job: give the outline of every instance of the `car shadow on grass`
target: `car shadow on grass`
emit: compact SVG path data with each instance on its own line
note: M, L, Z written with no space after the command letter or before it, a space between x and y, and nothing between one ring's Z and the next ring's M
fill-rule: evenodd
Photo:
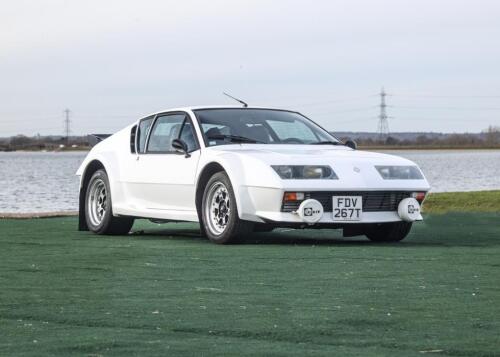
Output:
M314 238L291 236L282 235L270 233L259 233L254 236L247 237L238 244L255 245L294 245L317 246L337 246L354 245L358 246L361 245L366 246L374 243L361 237L351 238Z
M315 245L365 245L376 244L363 237L343 238L341 231L333 230L321 230L321 233L316 230L282 230L278 229L272 232L260 233L255 232L246 237L240 238L237 242L238 245L306 245L310 246ZM209 240L201 236L200 229L182 228L167 229L161 228L158 229L135 230L130 235L137 239L146 240L189 240L200 243L213 244Z
M363 246L386 246L406 248L411 247L419 248L432 247L490 247L500 245L500 227L498 214L454 213L442 215L427 215L424 222L415 224L409 236L399 243L373 243L363 236L348 238L342 237L342 230L324 229L296 229L278 228L271 232L255 233L241 240L240 244L247 245L316 245L320 246L335 245L344 246L348 245ZM210 244L208 240L200 235L199 225L195 223L170 223L163 226L140 223L135 226L131 235L138 239L163 240L179 240Z
M186 240L205 241L206 239L200 235L200 229L173 228L175 229L158 229L138 230L134 230L128 235L137 239L144 240Z
M331 230L291 230L283 231L277 230L272 232L260 233L254 233L239 240L237 245L292 245L315 246L367 246L413 248L440 247L484 247L500 245L500 239L491 234L479 234L475 235L465 234L457 234L457 232L448 232L441 230L437 232L416 230L401 242L373 242L362 236L343 238L341 231ZM214 244L201 235L199 229L175 228L173 229L161 229L139 230L134 231L129 235L135 239L148 240L188 241L193 243Z

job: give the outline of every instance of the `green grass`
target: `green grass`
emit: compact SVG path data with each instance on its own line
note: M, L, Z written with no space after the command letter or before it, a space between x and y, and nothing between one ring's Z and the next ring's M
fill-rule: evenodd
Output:
M331 355L348 356L418 356L427 355L468 356L500 356L500 213L464 214L429 215L425 222L417 224L409 237L399 244L373 244L363 239L343 239L334 231L281 231L276 233L255 235L255 240L237 246L217 246L199 238L196 224L171 224L160 226L142 222L134 227L135 235L106 237L76 231L76 218L62 218L19 220L0 220L0 356L123 356L127 355L246 356L266 355L277 356Z
M431 193L426 199L423 206L424 212L431 213L460 212L500 212L500 190L494 191L461 192L443 193Z

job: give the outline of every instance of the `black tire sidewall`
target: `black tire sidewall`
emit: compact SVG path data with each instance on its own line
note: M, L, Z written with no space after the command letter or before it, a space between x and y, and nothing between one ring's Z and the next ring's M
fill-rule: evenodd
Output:
M107 231L111 221L113 215L112 208L111 193L110 189L109 180L107 174L104 170L97 170L92 176L87 185L85 199L85 217L87 225L90 231L99 234L103 234ZM88 201L90 193L90 188L93 182L98 179L101 179L104 183L106 188L107 196L107 209L104 218L98 226L94 225L91 221L88 216Z
M213 242L221 244L234 243L238 224L240 223L236 201L232 185L229 178L225 172L217 172L208 181L203 194L201 214L203 228L207 237ZM223 233L219 235L214 235L210 230L205 211L210 188L217 182L220 182L226 186L230 197L231 207L231 212L227 226Z

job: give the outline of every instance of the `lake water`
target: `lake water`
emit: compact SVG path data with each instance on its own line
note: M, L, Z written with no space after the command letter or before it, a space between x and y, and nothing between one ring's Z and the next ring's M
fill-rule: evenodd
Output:
M86 154L81 152L48 153L36 152L18 152L4 153L0 152L0 212L21 213L67 211L77 210L78 202L78 180L74 174ZM405 157L419 164L432 186L432 192L488 190L493 189L500 189L500 150L426 151L385 151L388 153Z
M412 160L420 166L431 186L431 192L445 192L472 191L500 189L500 150L423 150L419 151L386 151L385 153L396 155Z
M61 152L57 153L31 152L12 152L4 153L0 152L0 212L13 212L17 213L32 212L50 212L72 210L77 210L78 202L78 190L79 184L75 173L86 154L85 152Z

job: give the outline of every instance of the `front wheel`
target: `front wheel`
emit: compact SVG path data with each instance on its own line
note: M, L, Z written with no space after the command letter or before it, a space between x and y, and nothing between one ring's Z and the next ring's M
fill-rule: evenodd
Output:
M235 243L239 239L251 232L254 225L250 222L239 219L234 192L229 178L225 172L218 172L211 177L205 188L202 201L202 213L201 217L204 230L208 238L214 243L223 244Z
M135 220L130 217L113 217L111 195L108 176L104 170L98 170L93 175L89 181L86 191L85 204L85 216L87 225L90 231L97 234L127 234L130 230Z
M371 241L378 242L397 242L402 240L408 235L410 231L412 226L412 222L397 222L393 223L370 224L365 230L365 234Z

